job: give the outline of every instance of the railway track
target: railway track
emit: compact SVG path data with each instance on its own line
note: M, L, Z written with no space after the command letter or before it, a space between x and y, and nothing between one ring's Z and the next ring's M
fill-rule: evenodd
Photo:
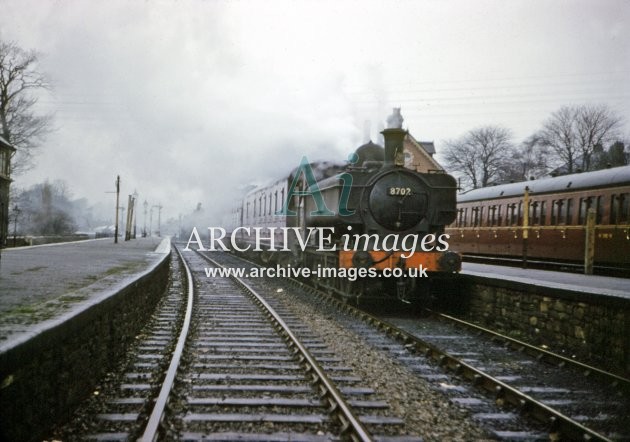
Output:
M158 395L178 341L186 313L187 301L185 290L187 282L177 257L172 256L170 266L171 277L163 300L159 304L143 329L135 338L135 342L128 351L125 359L119 363L117 368L108 374L96 388L91 397L82 404L68 423L53 430L50 440L86 440L119 441L133 440L139 436L147 424L154 402Z
M431 424L426 422L414 431L407 426L413 401L392 410L388 398L398 393L379 395L373 384L394 383L403 375L392 366L384 370L382 381L367 383L363 377L369 372L344 363L347 356L330 347L331 337L317 335L320 321L331 334L348 329L379 352L383 351L448 398L453 408L466 409L492 439L623 440L629 438L624 422L630 407L628 381L582 365L567 369L574 362L497 335L446 316L435 319L376 318L298 283L284 283L259 280L236 282L227 278L206 278L202 268L219 265L200 255L187 254L186 258L194 273L204 276L191 282L174 271L167 297L144 331L116 381L107 382L96 391L88 412L76 419L72 427L54 434L61 437L102 440L271 440L415 440L420 433L429 440L444 440L444 434L424 435ZM246 266L231 255L218 254L231 266ZM308 306L306 314L296 316L293 304L298 301ZM453 410L442 408L437 413L446 414ZM266 299L262 301L255 293L262 292ZM361 349L367 359L371 350ZM405 388L414 382L406 379Z
M358 325L353 321L343 321L367 340L384 349L451 397L452 402L470 409L476 419L498 438L534 440L630 440L627 421L630 416L630 380L530 345L449 316L435 313L433 317L423 319L394 317L390 318L377 317L348 305L328 295L312 290L313 294L334 306L334 310L341 310L361 319L364 325ZM400 345L383 340L383 333ZM483 391L487 392L483 398L478 394Z
M362 384L362 380L307 327L276 300L265 300L256 290L245 283L226 278L192 278L191 273L203 274L203 267L219 265L196 253L185 256L185 272L174 271L168 297L145 330L116 378L102 385L70 425L55 431L53 438L91 440L309 440L372 440L411 441L420 439L407 433L402 419L393 416L386 401L371 388Z
M175 389L172 409L177 411L166 417L166 439L198 440L207 437L216 440L266 439L325 440L332 438L345 438L353 440L371 440L370 433L340 393L340 389L351 390L358 379L343 374L346 368L338 365L335 357L318 342L316 337L300 340L292 330L301 328L299 321L279 313L251 287L244 283L225 278L197 281L199 292L196 309L195 330L188 343L188 361L180 371L180 386ZM202 272L204 266L219 265L200 255L188 255L187 259L192 267ZM375 418L369 422L383 425L392 424L391 420ZM378 408L384 405L379 401L366 401L364 406ZM324 368L334 374L328 376Z
M378 318L308 286L308 292L332 306L325 314L344 311L362 320L363 324L338 317L343 326L353 330L377 347L385 350L448 395L454 404L468 408L475 419L483 423L484 427L500 439L605 440L630 440L626 422L630 414L630 380L514 339L443 314L433 313L432 317L419 320L415 318Z

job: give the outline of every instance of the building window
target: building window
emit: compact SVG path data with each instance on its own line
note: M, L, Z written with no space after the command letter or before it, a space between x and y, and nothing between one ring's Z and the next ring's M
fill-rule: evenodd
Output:
M3 175L7 177L9 176L9 157L8 152L4 151L0 151L0 175Z

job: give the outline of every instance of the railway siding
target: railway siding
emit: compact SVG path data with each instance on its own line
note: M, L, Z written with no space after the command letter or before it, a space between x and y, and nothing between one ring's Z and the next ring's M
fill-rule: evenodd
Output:
M627 377L630 373L630 342L627 338L630 334L630 297L602 293L602 289L590 289L586 287L558 287L540 280L520 281L478 275L462 274L459 295L466 298L464 311L455 312L460 315L465 314L468 319L486 326L501 329L537 345L546 347L558 353L605 368ZM609 278L591 277L604 282Z

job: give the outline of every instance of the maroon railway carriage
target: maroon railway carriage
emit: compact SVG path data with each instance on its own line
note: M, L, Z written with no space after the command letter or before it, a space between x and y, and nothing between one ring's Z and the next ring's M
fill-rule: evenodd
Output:
M452 250L468 255L502 257L522 260L525 255L531 261L537 260L564 263L584 264L585 258L587 212L592 208L595 212L594 239L594 263L596 268L622 268L630 270L630 165L602 170L476 189L459 195L457 220L445 230L450 236L449 242ZM524 201L527 197L529 201L527 214Z

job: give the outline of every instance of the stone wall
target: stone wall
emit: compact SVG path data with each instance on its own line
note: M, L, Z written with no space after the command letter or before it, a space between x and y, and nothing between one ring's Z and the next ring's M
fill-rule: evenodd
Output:
M53 424L68 418L68 414L83 400L92 393L95 383L118 361L150 315L167 285L169 274L169 255L165 255L155 268L98 304L93 305L74 316L69 320L47 329L0 355L0 441L23 441L40 440Z
M484 278L468 275L460 275L461 281L459 296L464 303L459 302L458 315L479 324L504 331L509 335L537 345L545 345L552 351L614 371L626 376L630 375L630 299L554 288L547 288L531 284L517 284L504 280Z

